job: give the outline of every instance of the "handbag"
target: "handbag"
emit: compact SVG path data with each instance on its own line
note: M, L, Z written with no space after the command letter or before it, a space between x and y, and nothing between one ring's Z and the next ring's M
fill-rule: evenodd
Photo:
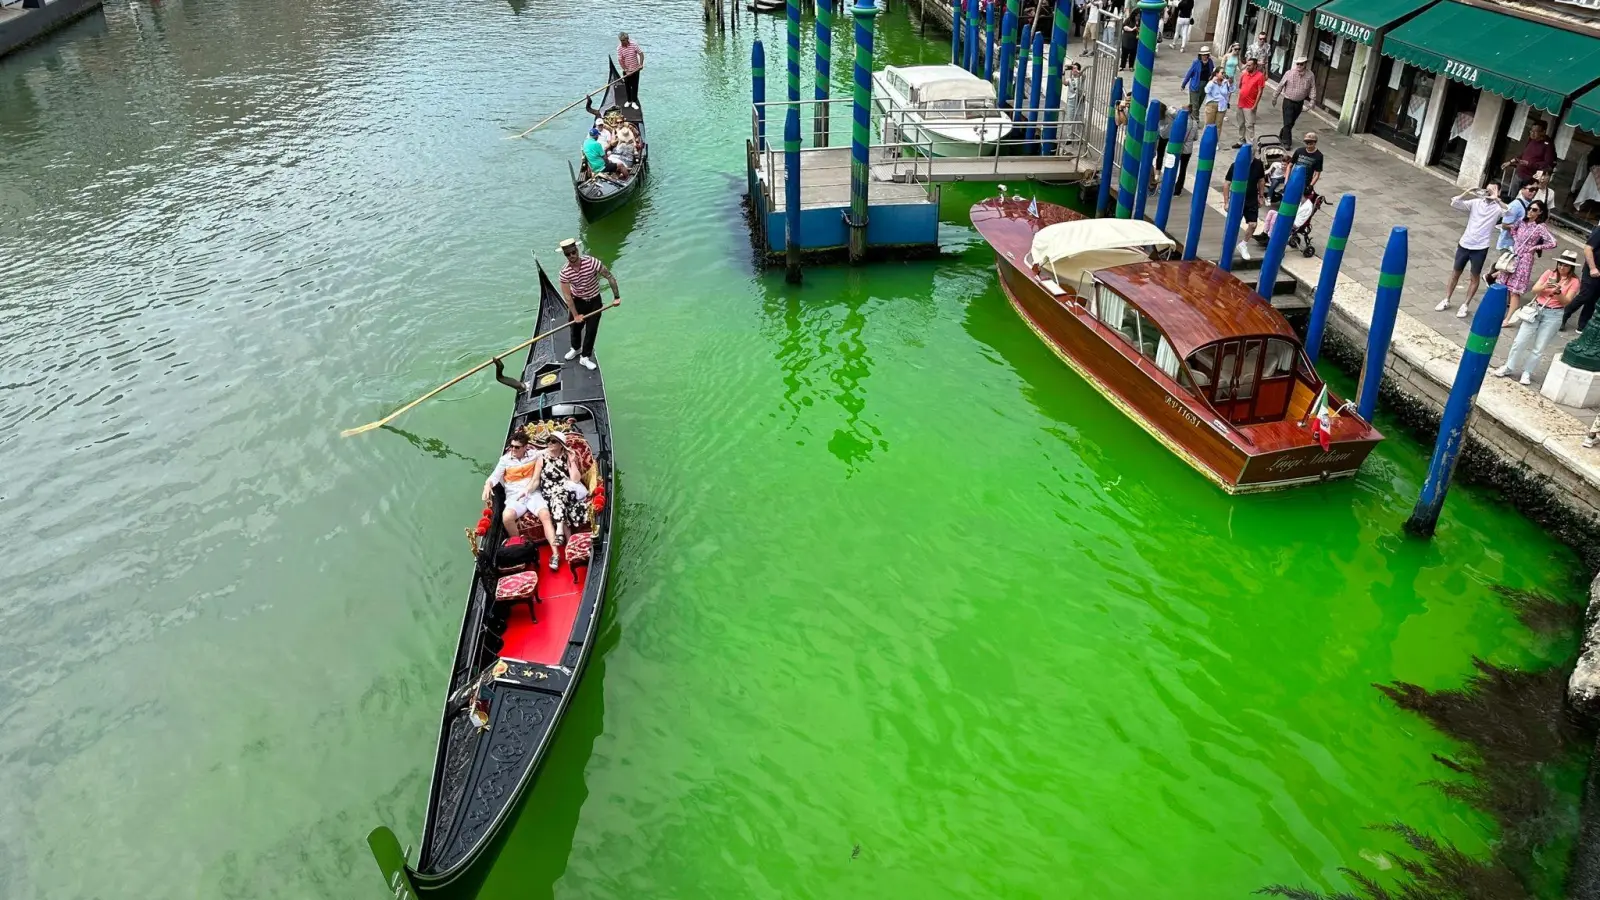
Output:
M1538 316L1539 308L1539 304L1535 301L1522 306L1513 314L1513 320L1519 323L1531 324L1535 322Z
M1511 272L1515 267L1515 256L1512 251L1508 250L1502 252L1495 262L1492 271L1498 273Z

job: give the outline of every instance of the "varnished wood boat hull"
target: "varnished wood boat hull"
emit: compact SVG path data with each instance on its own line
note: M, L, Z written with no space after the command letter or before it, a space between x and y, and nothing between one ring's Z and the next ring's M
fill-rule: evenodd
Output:
M1103 339L1090 312L1070 295L1060 298L1046 290L1029 271L1012 261L1023 258L1027 243L989 241L997 252L997 270L1003 292L1023 320L1057 356L1122 412L1174 454L1228 493L1269 491L1352 476L1383 437L1364 423L1340 423L1328 452L1313 442L1309 430L1290 423L1278 431L1303 434L1290 446L1251 447L1247 429L1235 429L1218 416L1203 399L1181 389L1168 390L1154 374L1156 368L1129 343Z

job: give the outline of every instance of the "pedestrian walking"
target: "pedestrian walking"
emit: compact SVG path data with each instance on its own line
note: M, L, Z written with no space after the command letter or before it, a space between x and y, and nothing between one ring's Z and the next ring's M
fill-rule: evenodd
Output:
M623 74L629 98L637 107L639 100L639 81L645 59L644 51L635 43L631 41L628 33L623 32L619 34L619 44L616 50L616 55Z
M1254 143L1257 136L1256 126L1258 105L1266 84L1267 75L1263 65L1254 57L1247 57L1240 74L1236 104L1239 133L1239 140L1233 143L1233 148L1238 149L1244 143Z
M1140 29L1139 13L1136 5L1131 7L1122 22L1119 70L1133 68L1136 58Z
M1192 29L1193 19L1194 0L1178 0L1175 9L1175 23L1173 37L1169 47L1186 51L1189 37Z
M1260 31L1245 53L1246 58L1255 58L1263 71L1269 68L1271 46L1267 39L1267 31Z
M1104 13L1101 0L1094 0L1087 7L1083 34L1082 55L1087 56L1093 53L1096 42L1100 35Z
M1303 146L1292 153L1289 162L1289 170L1301 165L1308 169L1305 190L1307 195L1312 193L1323 172L1324 164L1324 155L1318 148L1318 134L1312 130L1303 135Z
M1307 65L1308 57L1297 56L1291 69L1283 74L1276 89L1275 104L1281 100L1283 111L1283 125L1280 132L1281 139L1286 146L1291 143L1295 124L1307 102L1315 103L1317 99L1315 80Z
M1205 87L1205 100L1203 106L1205 125L1217 125L1220 130L1227 109L1231 89L1222 70L1217 69Z
M1180 89L1188 91L1190 119L1198 123L1201 106L1205 99L1205 90L1217 67L1212 59L1210 45L1201 47L1195 59L1191 63L1180 85Z
M1222 60L1222 68L1231 87L1236 87L1238 82L1238 76L1242 68L1242 55L1239 43L1235 42L1229 46Z
M1548 213L1547 207L1537 202L1528 204L1527 214L1522 221L1510 226L1502 226L1511 236L1514 242L1511 251L1513 258L1512 268L1506 275L1505 285L1509 293L1509 306L1501 327L1508 328L1523 296L1529 288L1534 257L1543 251L1557 246L1556 240L1544 223Z
M1242 225L1240 233L1243 237L1237 242L1235 250L1243 260L1250 260L1249 243L1250 237L1256 229L1260 218L1260 209L1266 198L1265 165L1261 157L1252 155L1243 201ZM1237 156L1225 173L1225 180L1230 183L1236 179ZM1224 210L1228 213L1233 197L1231 190L1224 194Z
M1544 274L1533 287L1534 298L1516 319L1520 324L1506 362L1492 373L1498 377L1506 377L1521 368L1520 385L1531 385L1531 377L1562 320L1564 308L1572 302L1579 288L1579 280L1575 273L1578 263L1577 254L1568 249L1562 253L1555 266ZM1531 352L1524 357L1531 343Z
M1444 297L1435 307L1436 311L1445 311L1450 307L1460 276L1470 266L1472 274L1466 297L1455 314L1459 318L1465 318L1478 289L1483 268L1490 247L1494 241L1495 229L1506 207L1500 198L1498 183L1491 183L1485 189L1469 190L1451 199L1451 207L1468 214L1468 219L1455 251L1452 273L1448 281Z
M1507 161L1502 165L1502 169L1512 169L1511 189L1514 194L1525 183L1532 180L1536 172L1542 171L1547 173L1553 171L1557 161L1556 150L1547 136L1546 127L1543 122L1536 122L1531 125L1528 140L1517 157Z
M1564 331L1567 323L1575 312L1579 315L1578 327L1580 331L1586 328L1593 313L1597 300L1600 300L1600 224L1588 234L1582 253L1584 258L1580 288L1577 298L1565 311L1560 328Z
M595 369L594 347L602 312L599 281L603 278L609 284L615 301L620 302L620 293L617 281L607 267L596 258L582 254L575 240L570 238L562 241L559 246L566 260L557 279L573 322L570 328L571 348L564 358L569 361L576 358L584 368Z

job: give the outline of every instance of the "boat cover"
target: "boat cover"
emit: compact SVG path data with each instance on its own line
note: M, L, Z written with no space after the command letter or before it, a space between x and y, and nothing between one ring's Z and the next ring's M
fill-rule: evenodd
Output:
M1049 266L1073 256L1100 251L1119 250L1136 250L1141 251L1171 249L1176 246L1175 242L1152 223L1139 220L1111 219L1085 219L1049 225L1039 230L1033 238L1030 249L1030 256L1034 264Z
M985 100L993 102L997 97L994 85L956 65L933 65L910 67L887 67L887 71L893 72L905 81L906 85L914 89L919 104L943 101Z

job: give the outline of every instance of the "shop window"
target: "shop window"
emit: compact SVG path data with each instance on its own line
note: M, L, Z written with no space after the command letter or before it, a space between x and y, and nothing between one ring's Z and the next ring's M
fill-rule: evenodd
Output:
M1337 113L1342 106L1348 83L1357 44L1342 36L1319 30L1315 35L1315 43L1311 66L1320 101L1324 107Z
M1421 131L1433 89L1435 76L1385 55L1378 69L1366 130L1406 151L1415 153L1419 145Z
M1490 172L1508 191L1514 168L1505 168L1503 163L1520 158L1535 121L1545 123L1547 133L1553 135L1557 154L1557 163L1549 183L1552 194L1551 217L1556 224L1576 232L1585 233L1600 223L1600 135L1574 130L1564 137L1558 120L1554 121L1543 112L1519 104L1509 110L1490 154Z

